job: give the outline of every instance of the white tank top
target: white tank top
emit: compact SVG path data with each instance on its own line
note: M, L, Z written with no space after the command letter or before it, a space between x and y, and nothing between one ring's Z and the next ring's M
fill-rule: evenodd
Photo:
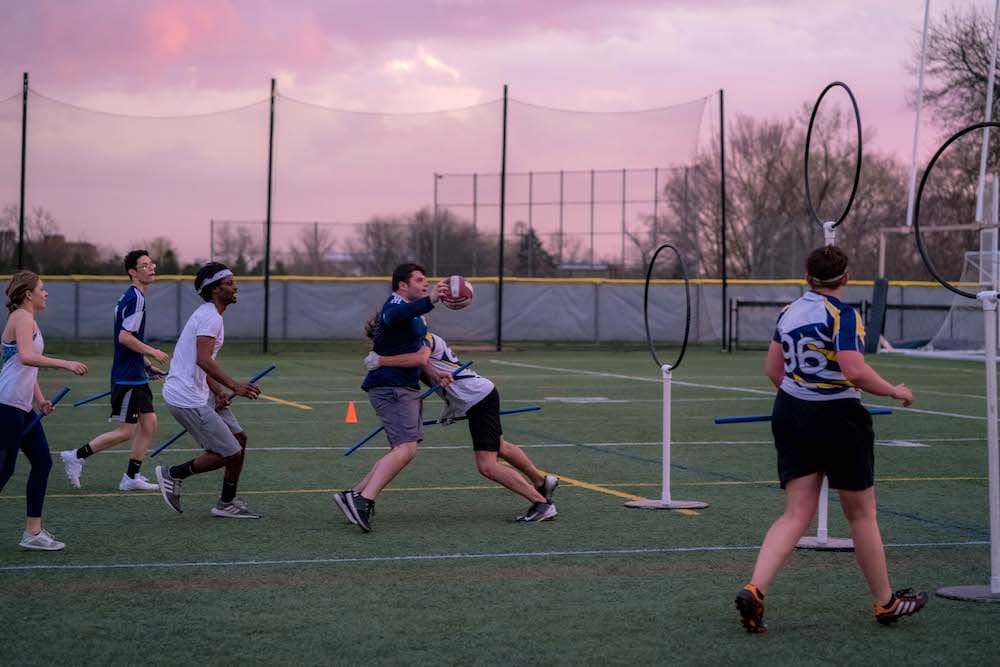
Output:
M27 366L22 363L17 351L17 346L16 342L2 342L3 367L0 371L0 404L11 406L27 412L31 411L35 385L38 373L38 368L33 366ZM34 350L37 354L42 354L44 347L44 341L40 330L35 330L32 342Z

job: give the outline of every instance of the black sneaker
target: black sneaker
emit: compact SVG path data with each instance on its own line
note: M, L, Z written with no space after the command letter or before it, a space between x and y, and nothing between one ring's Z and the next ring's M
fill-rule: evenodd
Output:
M156 466L155 473L161 494L164 500L169 507L178 513L182 512L180 500L181 492L182 480L173 478L170 474L169 470L169 466Z
M538 486L534 488L546 499L546 502L551 503L553 494L559 483L558 477L551 475L545 475L543 482Z
M895 592L886 606L874 605L874 613L877 622L883 625L888 625L895 622L900 618L915 614L927 604L928 598L926 592L914 593L912 589L904 589Z
M548 502L534 502L524 514L516 517L516 522L539 522L554 518L557 514L556 506L552 503Z
M366 498L355 492L351 492L346 498L349 511L354 523L364 532L368 532L372 531L371 522L374 515L374 501Z
M764 606L764 595L752 584L747 584L736 596L735 603L740 616L741 625L750 633L763 633L767 631L767 625L763 622Z
M349 507L348 498L353 492L353 490L346 490L334 494L333 498L335 505L344 515L351 524L357 524L357 522L354 518Z

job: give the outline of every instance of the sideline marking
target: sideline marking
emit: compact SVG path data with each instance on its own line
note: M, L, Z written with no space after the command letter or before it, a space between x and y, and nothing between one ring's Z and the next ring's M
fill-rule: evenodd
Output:
M294 402L285 400L261 393L259 397L273 402L305 410L313 410L313 408L309 406Z
M393 562L436 561L473 559L545 558L583 556L608 556L673 553L743 551L759 550L759 546L706 546L621 549L533 552L426 554L391 556L352 557L306 559L173 562L81 564L48 565L44 564L28 565L0 566L0 571L64 570L99 570L122 569L214 567L289 565L318 565ZM885 548L912 548L958 546L978 546L989 545L988 541L953 541L925 543L885 543Z
M631 500L643 500L643 497L613 490L614 487L635 488L646 488L661 487L660 483L648 482L618 482L597 484L591 484L563 476L559 476L567 488L578 487L597 491ZM405 487L391 487L383 490L388 493L403 492L425 492L491 490L504 490L500 485L467 485L461 486ZM159 492L106 492L102 493L47 493L46 498L96 498L159 497ZM969 481L985 481L989 478L985 476L939 476L937 477L906 477L876 478L877 483L910 482ZM673 486L701 487L706 486L732 486L777 485L779 480L724 480L722 481L707 481L675 482ZM248 490L239 492L245 495L278 495L335 493L343 489L335 488ZM185 491L184 496L218 496L217 492L191 492ZM0 500L20 501L22 497L14 495L2 495ZM699 514L691 510L677 510L684 513Z
M621 442L579 442L520 444L521 448L548 448L601 447L605 448L620 447L662 447L662 441L625 441ZM335 452L344 451L350 448L345 446L285 446L283 447L252 447L253 452L289 452L324 451ZM674 441L673 445L773 445L773 440L694 440L692 441ZM926 446L917 441L946 443L955 442L984 442L986 437L928 438L918 437L913 442L919 446ZM469 444L461 445L429 445L420 447L421 451L438 450L469 450ZM202 448L174 448L173 452L185 453L204 452ZM105 454L129 455L130 450L105 450ZM900 442L900 440L879 440L874 443L878 446L892 446L889 442ZM365 447L371 450L389 450L389 446L378 445Z
M493 363L504 365L530 368L575 374L614 378L662 384L662 378L652 378L585 370L564 368L495 360L489 360ZM883 407L896 411L949 417L982 421L986 421L987 417L948 412L910 408L894 405L886 405L868 404L872 407ZM695 383L672 380L672 384L681 386L756 394L761 395L774 396L775 392L763 390L739 387Z

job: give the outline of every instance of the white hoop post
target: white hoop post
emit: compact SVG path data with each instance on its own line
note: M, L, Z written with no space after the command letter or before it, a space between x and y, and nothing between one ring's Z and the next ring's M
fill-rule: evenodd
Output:
M923 100L924 80L924 73L926 57L926 48L929 19L930 0L925 0L925 8L922 34L916 105L915 113L914 132L911 161L907 206L905 225L908 227L912 226L916 189L917 155L919 139L920 118Z
M625 502L625 507L649 509L670 509L674 510L697 509L707 507L707 503L696 501L680 501L672 499L670 489L671 459L671 396L672 374L669 365L665 364L661 367L663 382L662 431L662 469L661 496L659 500L642 500Z
M844 551L849 551L854 549L853 541L848 538L829 538L828 531L828 510L829 488L828 479L824 476L822 483L817 510L817 532L815 537L805 536L800 539L795 547L803 549ZM828 221L823 223L824 241L827 246L835 245L836 241L835 221Z
M817 511L817 531L816 536L803 536L797 544L795 548L804 549L834 551L851 551L855 548L851 538L830 538L828 531L828 511L829 489L828 479L824 476L821 488Z
M988 492L990 525L990 550L991 574L988 586L955 586L938 589L937 594L943 597L959 600L982 602L1000 602L1000 453L998 453L997 396L996 372L997 368L997 291L992 290L981 292L976 296L982 305L985 325L985 357L987 413Z
M996 61L998 46L998 38L1000 38L1000 0L996 0L993 24L993 33L991 42L990 65L987 80L987 91L985 105L984 122L991 122L992 100L996 68ZM985 127L983 131L981 150L975 217L976 223L982 223L986 214L983 205L986 183L986 172L990 127Z
M836 235L835 222L831 221L828 221L824 223L823 222L824 238L825 245L830 246L835 245L836 241Z

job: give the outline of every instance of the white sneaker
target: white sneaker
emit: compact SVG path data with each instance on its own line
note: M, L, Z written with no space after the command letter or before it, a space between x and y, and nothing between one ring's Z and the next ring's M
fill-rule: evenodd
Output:
M158 485L150 482L142 474L136 474L135 478L130 478L124 473L118 487L119 491L142 490L159 490Z
M77 489L81 488L80 477L82 473L82 469L84 464L84 460L77 458L75 450L68 450L60 452L60 456L64 465L66 474L72 487Z
M58 541L50 534L46 530L42 529L38 534L32 535L25 531L22 535L22 539L19 544L22 548L37 550L55 551L64 549L66 545Z

